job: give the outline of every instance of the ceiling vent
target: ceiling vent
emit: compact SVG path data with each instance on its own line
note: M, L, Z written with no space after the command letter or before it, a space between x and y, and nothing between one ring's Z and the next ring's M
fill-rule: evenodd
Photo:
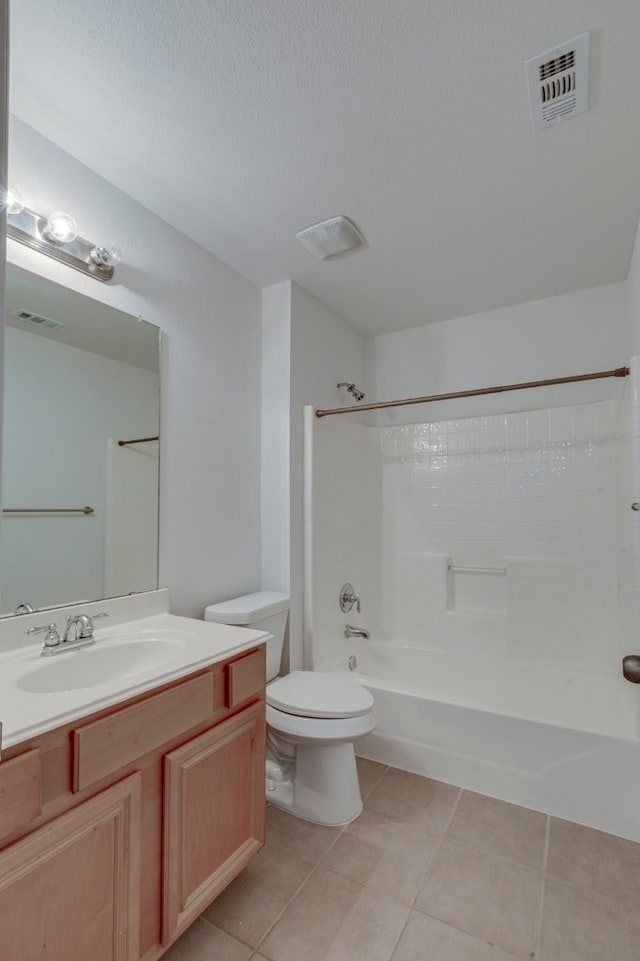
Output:
M15 319L32 323L37 325L43 329L53 330L66 326L62 322L36 314L27 310L20 309L11 313L9 316Z
M584 33L544 53L526 61L525 65L527 74L532 120L535 129L540 130L587 111L588 101L589 33Z
M338 216L313 225L297 233L296 237L307 250L316 257L322 260L333 258L363 246L365 242L363 236L355 224L345 216Z

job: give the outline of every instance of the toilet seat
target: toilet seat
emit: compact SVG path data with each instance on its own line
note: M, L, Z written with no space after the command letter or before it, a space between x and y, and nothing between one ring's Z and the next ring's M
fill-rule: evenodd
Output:
M286 713L266 704L266 717L267 727L277 734L283 736L293 744L324 745L349 743L371 732L376 727L376 717L373 707L362 715L344 718L324 718L308 717Z
M267 705L279 712L303 718L312 718L325 720L358 718L367 714L372 710L374 703L371 693L360 684L338 674L309 671L295 671L283 677L279 678L267 685L266 694Z

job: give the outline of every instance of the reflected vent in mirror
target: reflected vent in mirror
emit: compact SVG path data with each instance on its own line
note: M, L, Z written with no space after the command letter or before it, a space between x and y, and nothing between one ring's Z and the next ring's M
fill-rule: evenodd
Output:
M44 329L53 330L66 326L62 322L36 314L27 310L21 309L13 312L9 315L11 318L32 323Z

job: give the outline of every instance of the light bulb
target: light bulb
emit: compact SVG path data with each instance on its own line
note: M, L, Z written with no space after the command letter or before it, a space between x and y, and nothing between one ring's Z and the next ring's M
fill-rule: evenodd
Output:
M69 243L76 239L78 234L77 225L74 219L69 215L61 211L55 211L49 216L44 233L47 239L57 243Z
M17 215L21 213L25 207L25 203L23 195L15 186L10 184L5 195L6 209L8 215Z
M111 243L94 247L90 253L90 257L93 263L100 267L107 268L113 268L122 260L122 253L121 249L117 244Z

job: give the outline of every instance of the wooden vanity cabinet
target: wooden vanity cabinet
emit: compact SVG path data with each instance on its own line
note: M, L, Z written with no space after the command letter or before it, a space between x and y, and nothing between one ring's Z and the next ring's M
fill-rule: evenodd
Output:
M229 883L259 850L264 839L264 762L263 713L261 705L253 705L165 756L164 832L163 878L164 882L163 943L171 943Z
M0 958L32 961L156 961L187 926L242 869L264 844L265 665L262 647L5 751L0 764Z
M134 961L138 960L140 887L140 777L137 773L67 812L0 852L0 917L2 957L9 959L65 961Z

